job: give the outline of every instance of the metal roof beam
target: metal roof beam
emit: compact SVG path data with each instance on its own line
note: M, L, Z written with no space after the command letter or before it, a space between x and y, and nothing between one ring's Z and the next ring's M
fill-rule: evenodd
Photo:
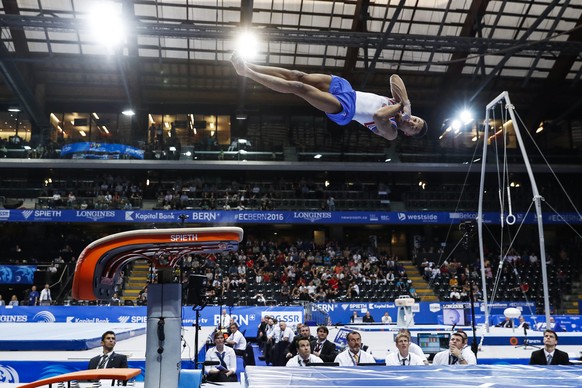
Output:
M539 50L556 52L567 54L577 54L582 51L582 42L536 41L528 41L524 39L517 45L515 40L507 39L494 39L475 37L431 36L427 35L392 33L380 36L376 33L366 32L338 31L305 31L269 28L261 29L261 34L266 41L277 42L315 44L345 47L361 47L370 45L384 49L430 51L452 53L463 51L472 54L478 54L485 53L496 54L508 52L512 55L519 53L535 56ZM198 25L188 24L175 24L145 23L135 22L135 33L139 35L162 36L168 37L204 39L232 39L235 27ZM33 29L72 30L87 28L85 23L77 19L64 20L60 19L18 15L2 15L0 17L0 26L7 27L25 27ZM530 36L528 31L523 38Z
M474 101L484 88L496 77L498 72L503 68L506 63L515 53L519 51L519 48L536 29L546 18L551 12L554 8L561 0L553 0L552 3L547 6L534 22L517 42L518 44L506 52L504 57L489 74L487 78L482 82L473 95L468 101Z
M369 11L369 0L364 0L357 3L354 14L351 31L356 32L367 32L367 25L366 23L369 16L368 9ZM358 55L360 48L367 52L367 46L362 47L348 47L343 69L341 73L342 77L347 78L356 67Z

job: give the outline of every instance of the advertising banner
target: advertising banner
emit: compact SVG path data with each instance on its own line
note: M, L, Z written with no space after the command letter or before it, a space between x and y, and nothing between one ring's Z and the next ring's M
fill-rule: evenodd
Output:
M0 265L0 284L33 284L34 280L34 274L37 268L37 265Z
M463 212L370 212L350 211L346 212L312 211L299 211L209 210L97 210L17 209L13 210L1 209L0 214L0 222L73 222L78 223L91 222L114 223L182 223L184 216L186 225L191 223L198 224L227 225L240 224L312 224L316 225L327 224L367 224L407 225L444 224L458 223L475 219L477 213ZM582 217L574 213L566 213L561 215L551 214L543 214L543 224L561 224L566 220L571 224L582 224ZM536 224L535 214L526 214L516 213L517 222L528 224ZM493 224L499 224L499 213L484 213L484 223Z
M79 143L65 144L61 149L61 158L86 159L144 159L144 151L135 147L122 144L101 143L95 142L77 142Z
M62 322L67 323L147 323L147 307L141 306L12 306L0 307L0 323ZM206 306L200 313L199 326L214 327L218 326L219 318L222 308L226 309L229 315L239 324L241 332L248 330L247 336L254 337L261 319L265 315L273 316L280 320L285 320L291 328L304 321L304 311L302 306L240 306L230 307ZM183 326L194 326L196 321L196 314L191 306L183 306L182 311Z
M398 307L392 302L346 302L342 303L315 303L312 309L328 314L332 324L349 324L355 310L361 318L368 310L376 323L381 321L382 317L387 311L392 318L392 322L397 322L397 317ZM412 311L414 314L414 322L417 324L444 324L443 317L444 310L453 307L458 307L461 309L468 309L470 305L461 303L453 304L449 302L422 302L413 304ZM515 307L523 311L525 316L535 312L535 303L531 302L496 302L492 314L501 314L506 307ZM477 314L483 314L481 303L475 303L475 310ZM457 324L461 325L460 320Z

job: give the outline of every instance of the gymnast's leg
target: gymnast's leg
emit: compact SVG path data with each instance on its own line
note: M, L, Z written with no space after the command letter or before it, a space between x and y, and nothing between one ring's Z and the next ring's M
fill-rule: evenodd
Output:
M331 76L323 74L308 74L303 72L276 67L265 66L253 64L248 64L236 53L234 53L231 60L236 71L239 75L249 78L262 85L272 90L282 93L296 95L302 98L316 108L326 113L339 113L342 109L340 103L335 96L329 93L329 88L331 81Z

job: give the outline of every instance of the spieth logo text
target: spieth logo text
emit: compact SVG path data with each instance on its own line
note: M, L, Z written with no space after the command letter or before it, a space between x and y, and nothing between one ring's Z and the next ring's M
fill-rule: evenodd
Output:
M198 235L196 234L174 234L170 235L170 241L173 242L187 242L198 241Z

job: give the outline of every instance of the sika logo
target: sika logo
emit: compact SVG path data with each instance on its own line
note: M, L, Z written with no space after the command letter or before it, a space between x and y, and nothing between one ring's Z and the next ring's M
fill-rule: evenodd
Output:
M25 219L29 219L29 217L35 212L32 210L25 210L21 212L23 213L22 214Z
M5 366L0 364L0 383L10 383L12 384L19 383L19 378L18 374L15 369L9 366Z

